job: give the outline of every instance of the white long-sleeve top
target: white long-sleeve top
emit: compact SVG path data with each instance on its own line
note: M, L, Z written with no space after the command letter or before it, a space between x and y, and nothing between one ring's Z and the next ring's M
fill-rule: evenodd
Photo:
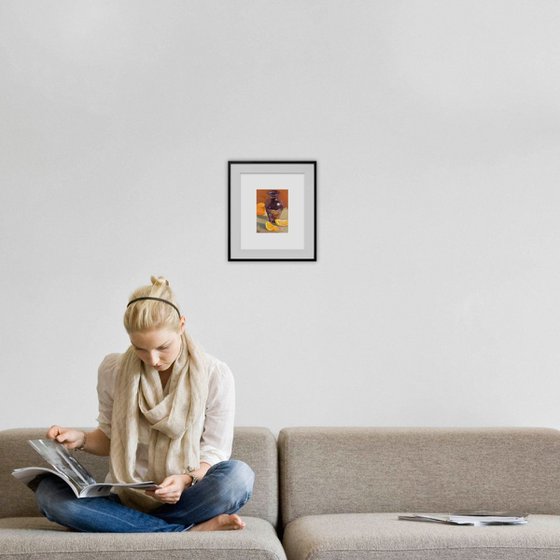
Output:
M200 461L212 465L227 459L231 456L233 437L235 406L235 390L232 372L226 364L206 353L209 377L209 388L205 411L204 425L200 445ZM97 387L99 406L98 427L111 439L111 424L115 381L117 373L120 354L108 354L99 366ZM139 434L136 462L136 475L141 479L145 479L148 471L148 448L149 432Z

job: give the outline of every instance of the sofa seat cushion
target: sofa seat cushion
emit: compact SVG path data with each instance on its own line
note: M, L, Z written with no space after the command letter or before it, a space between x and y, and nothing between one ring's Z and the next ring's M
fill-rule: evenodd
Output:
M343 514L304 516L293 521L285 528L284 545L288 560L433 560L544 560L560 558L560 516L550 515L530 515L528 524L519 526L492 526L488 527L456 526L443 524L405 521L397 519L398 513Z
M257 518L243 516L246 526L242 531L119 534L113 533L86 533L72 532L41 517L0 518L0 560L70 560L74 558L82 560L176 560L180 559L207 560L285 560L285 555L280 542L272 525L267 521Z

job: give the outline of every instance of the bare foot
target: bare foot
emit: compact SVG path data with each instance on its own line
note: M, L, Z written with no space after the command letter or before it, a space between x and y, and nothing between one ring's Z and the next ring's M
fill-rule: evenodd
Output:
M234 514L229 515L227 514L223 514L194 526L190 531L214 531L235 530L239 530L245 528L245 523L238 515Z

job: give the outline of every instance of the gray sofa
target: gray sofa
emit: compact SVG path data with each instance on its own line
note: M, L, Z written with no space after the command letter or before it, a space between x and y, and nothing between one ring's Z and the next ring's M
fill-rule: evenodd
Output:
M262 428L236 428L233 456L249 463L257 474L253 499L240 512L248 526L242 531L203 533L91 534L70 532L42 518L36 509L32 492L9 475L14 467L39 464L35 453L25 440L42 436L45 430L8 430L0 432L0 560L147 559L260 560L560 560L560 431L549 429L292 428L282 430L277 441L269 430ZM465 527L398 521L398 513L448 513L452 511L478 509L528 511L529 525L513 527ZM99 480L103 478L107 469L106 460L85 454L81 457ZM278 519L279 498L283 522ZM276 533L284 534L282 545Z
M560 560L560 432L552 429L477 429L289 428L279 433L281 509L284 528L283 543L289 560L495 560ZM504 511L522 510L530 513L529 524L522 526L464 527L397 520L398 513L426 512L437 513L480 509Z
M130 559L138 560L177 559L210 560L285 560L285 555L276 532L278 521L278 483L276 439L269 430L262 428L235 428L233 457L247 462L254 470L256 477L253 497L240 512L246 524L245 530L207 533L155 533L131 534L75 533L49 522L38 513L32 492L10 475L14 468L41 464L40 458L25 441L44 436L46 429L19 429L0 431L0 553L0 560L94 560L105 559L109 560ZM108 468L106 459L82 453L80 459L98 480L103 480Z

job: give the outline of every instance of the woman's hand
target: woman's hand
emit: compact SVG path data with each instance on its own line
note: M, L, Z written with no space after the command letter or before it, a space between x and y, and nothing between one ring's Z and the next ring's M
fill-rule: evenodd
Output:
M49 429L46 435L48 439L54 440L64 445L68 449L75 449L85 445L86 435L83 431L61 427L57 425L52 425Z
M184 489L189 485L192 479L189 475L172 475L167 477L159 484L159 488L154 491L146 491L147 494L159 501L165 503L174 504L178 502Z

